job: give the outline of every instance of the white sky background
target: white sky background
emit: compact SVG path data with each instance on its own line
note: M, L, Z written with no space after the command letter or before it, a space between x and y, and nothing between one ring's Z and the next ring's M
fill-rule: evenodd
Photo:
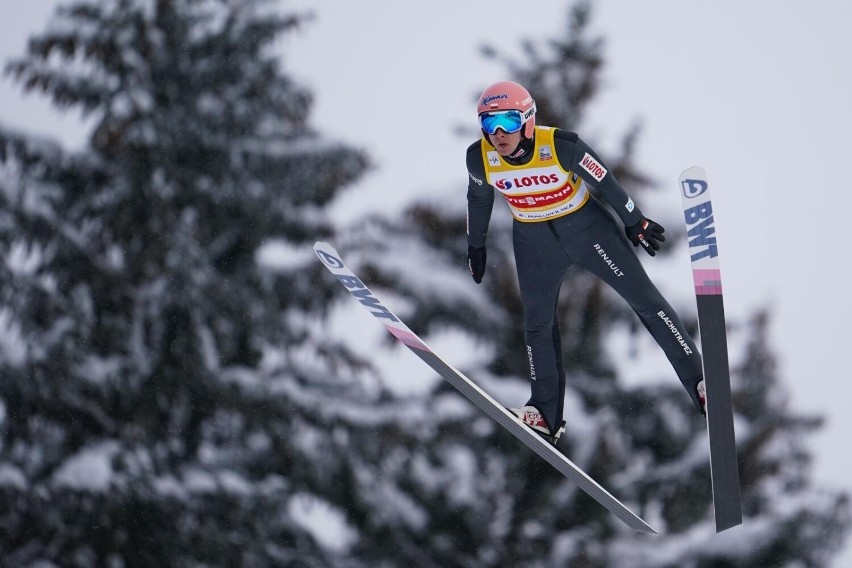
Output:
M852 53L852 2L763 0L702 2L679 0L594 1L593 29L606 40L603 90L581 125L553 125L575 130L602 153L611 153L630 124L640 119L645 127L638 146L640 167L661 182L661 191L638 199L647 216L676 223L681 205L676 178L691 165L705 166L712 186L728 320L742 320L759 306L771 307L773 345L780 358L780 373L797 411L824 414L829 423L813 440L816 482L852 490L847 434L852 430L852 386L845 353L851 309L847 283L849 222L852 205L846 172L852 128L852 75L848 59ZM313 126L327 137L367 149L379 167L339 202L333 215L343 223L377 208L392 214L414 198L458 187L459 208L463 208L465 187L464 150L470 141L452 135L455 126L475 123L474 97L489 83L506 77L503 67L483 60L474 49L485 41L507 52L520 47L520 38L561 38L567 15L567 1L435 0L427 2L299 0L281 5L314 10L318 19L282 43L285 69L314 91ZM75 115L57 115L41 98L24 98L7 78L0 80L0 123L26 131L48 135L76 148L86 135ZM0 60L23 53L27 36L42 29L54 3L5 0L0 21ZM685 248L683 262L642 260L666 296L692 292ZM852 565L852 542L836 566Z

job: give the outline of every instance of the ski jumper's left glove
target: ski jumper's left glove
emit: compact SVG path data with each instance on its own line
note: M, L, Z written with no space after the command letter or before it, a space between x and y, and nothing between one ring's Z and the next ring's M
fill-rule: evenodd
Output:
M665 241L665 237L663 234L665 230L661 225L649 219L643 217L635 224L625 228L626 235L636 248L640 245L652 256L655 256L656 251L660 249L660 243Z
M473 279L477 284L481 283L485 271L486 261L486 247L474 247L469 245L467 258L469 269Z

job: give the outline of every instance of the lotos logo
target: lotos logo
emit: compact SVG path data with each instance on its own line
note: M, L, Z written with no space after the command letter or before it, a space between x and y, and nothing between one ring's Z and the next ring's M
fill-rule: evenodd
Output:
M691 179L686 179L682 181L682 187L683 193L686 198L695 198L702 194L707 190L708 186L707 182L703 180Z
M511 180L504 178L498 179L494 186L501 190L507 190L513 187L529 187L560 182L557 173L550 173L552 174L526 176L518 178L514 178Z
M590 173L595 180L600 181L607 175L608 171L593 157L587 152L580 162L580 166L589 173Z

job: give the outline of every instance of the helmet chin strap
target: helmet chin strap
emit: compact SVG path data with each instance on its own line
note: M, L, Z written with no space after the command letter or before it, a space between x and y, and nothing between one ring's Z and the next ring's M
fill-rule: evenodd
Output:
M529 161L534 145L534 134L532 138L528 138L522 135L521 140L516 148L508 155L503 159L514 165L526 163ZM483 137L488 144L494 148L489 136L483 131Z
M526 163L531 159L534 142L533 138L522 137L522 138L515 150L503 159L514 165Z

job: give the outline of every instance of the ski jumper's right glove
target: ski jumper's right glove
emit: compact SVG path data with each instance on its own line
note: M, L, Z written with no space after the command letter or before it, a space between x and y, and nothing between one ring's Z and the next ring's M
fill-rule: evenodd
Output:
M656 251L660 249L660 242L665 242L665 237L663 234L665 230L661 225L649 219L642 217L636 224L624 228L628 238L636 248L641 244L649 255L655 256Z
M469 269L473 279L477 284L481 283L484 274L486 263L486 247L474 247L469 245L467 258Z

